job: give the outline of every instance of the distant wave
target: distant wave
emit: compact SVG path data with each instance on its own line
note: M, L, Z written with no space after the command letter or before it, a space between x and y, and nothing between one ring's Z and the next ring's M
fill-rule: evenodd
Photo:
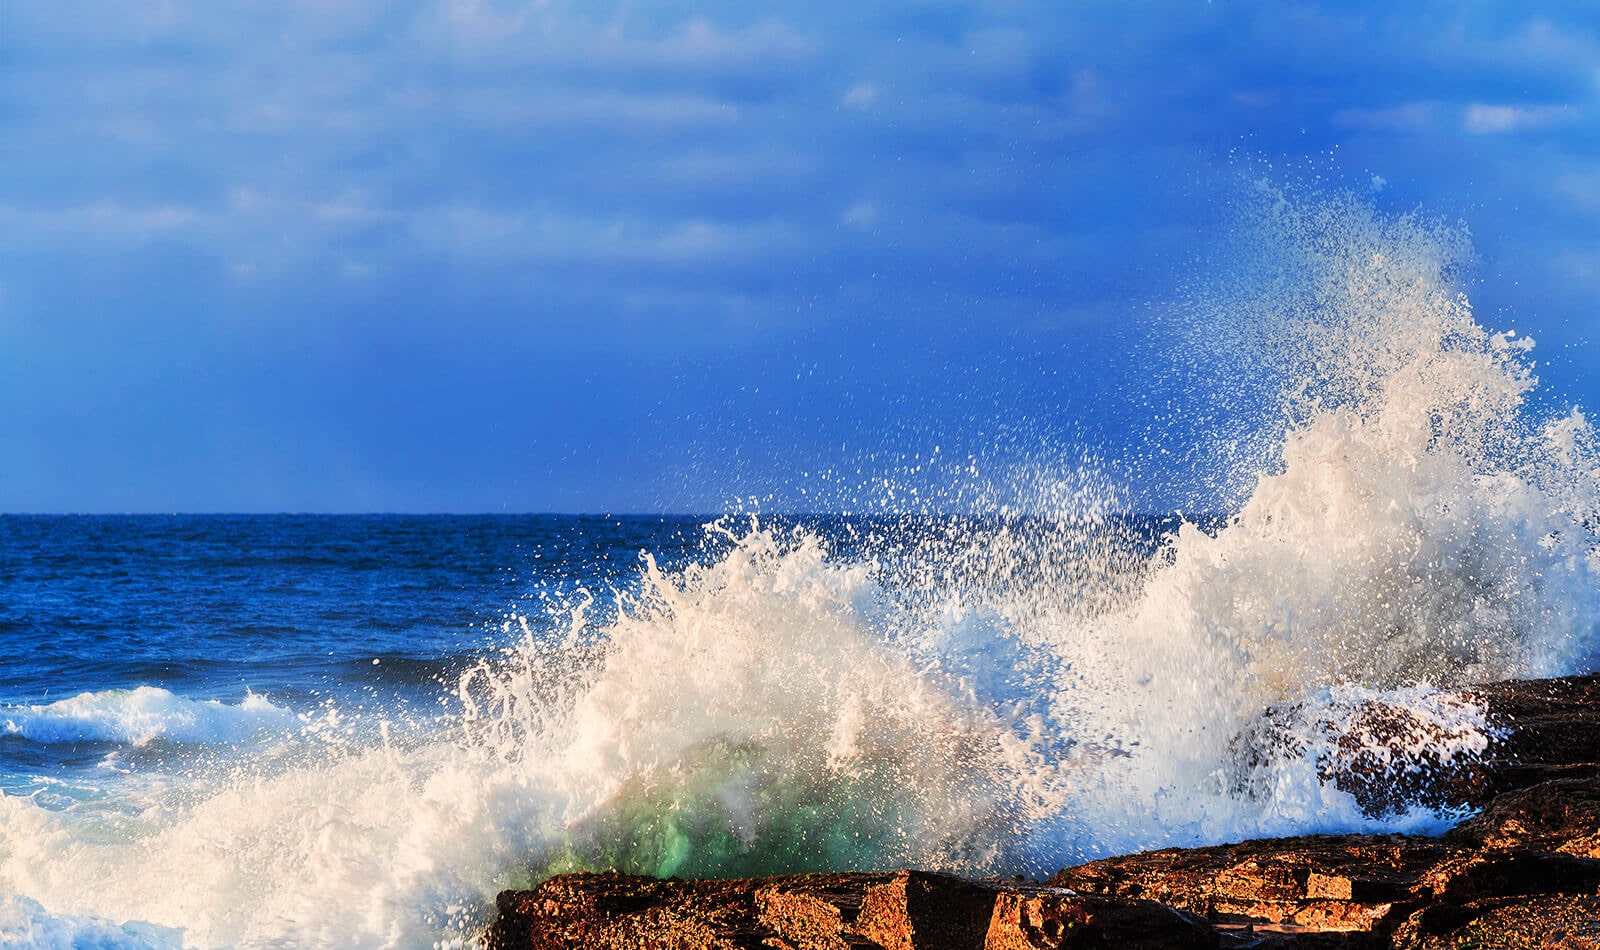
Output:
M290 709L275 705L262 696L250 692L235 706L212 700L189 700L157 687L143 686L134 689L88 692L49 704L0 708L0 731L38 743L102 742L141 745L157 740L185 744L227 743L244 740L264 732L296 728L298 719Z

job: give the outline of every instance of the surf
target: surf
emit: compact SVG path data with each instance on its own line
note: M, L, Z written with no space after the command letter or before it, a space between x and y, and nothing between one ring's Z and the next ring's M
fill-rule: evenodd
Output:
M1326 778L1341 729L1377 701L1409 711L1446 762L1480 754L1493 729L1481 709L1444 691L1474 681L1578 672L1594 667L1600 609L1600 452L1583 413L1539 411L1530 341L1479 325L1464 291L1472 250L1464 232L1419 214L1387 215L1350 196L1298 195L1263 183L1245 189L1219 266L1167 304L1168 381L1199 377L1227 397L1228 423L1198 433L1212 518L1149 516L1107 468L1046 462L986 485L972 459L945 467L946 486L875 518L728 517L709 524L700 557L665 568L646 550L631 580L610 590L558 590L511 612L470 661L452 660L433 709L340 699L299 710L256 695L226 704L143 687L0 711L4 743L104 743L68 793L0 796L0 922L1 933L85 933L109 946L464 945L484 922L496 891L574 868L699 877L904 867L1041 877L1078 860L1144 848L1322 831L1439 829L1459 817L1407 800L1375 815Z

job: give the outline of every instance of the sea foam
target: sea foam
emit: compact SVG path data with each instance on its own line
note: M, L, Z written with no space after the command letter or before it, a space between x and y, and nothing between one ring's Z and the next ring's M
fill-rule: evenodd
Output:
M26 897L0 897L0 948L11 950L179 950L183 945L181 932L147 923L134 922L120 925L99 918L50 915L39 903Z
M268 731L280 731L299 727L293 712L251 692L237 704L186 699L158 687L143 686L132 689L86 692L70 698L43 705L0 707L0 730L39 743L105 742L141 745L157 740L178 743L224 743L244 740Z

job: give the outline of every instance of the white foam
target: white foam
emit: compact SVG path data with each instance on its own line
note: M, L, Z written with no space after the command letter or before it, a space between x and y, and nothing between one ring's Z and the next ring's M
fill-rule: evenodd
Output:
M142 686L134 689L87 692L48 704L0 708L0 727L6 733L42 743L65 743L89 741L142 745L158 739L176 743L223 743L239 741L267 732L297 728L295 713L251 692L237 704L183 698L158 687Z
M51 915L39 903L24 897L0 897L0 947L4 950L181 950L183 937L180 931L139 922L120 924L98 918Z

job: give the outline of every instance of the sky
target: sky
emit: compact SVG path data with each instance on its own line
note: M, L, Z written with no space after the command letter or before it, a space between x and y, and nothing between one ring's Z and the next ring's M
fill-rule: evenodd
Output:
M241 0L0 0L0 511L458 511L713 512L743 505L827 506L879 476L899 478L935 457L1113 456L1146 425L1153 310L1215 234L1218 198L1241 169L1369 187L1378 206L1466 222L1480 258L1469 291L1482 322L1535 336L1544 389L1565 403L1600 404L1600 3L916 0L898 4L443 0Z

